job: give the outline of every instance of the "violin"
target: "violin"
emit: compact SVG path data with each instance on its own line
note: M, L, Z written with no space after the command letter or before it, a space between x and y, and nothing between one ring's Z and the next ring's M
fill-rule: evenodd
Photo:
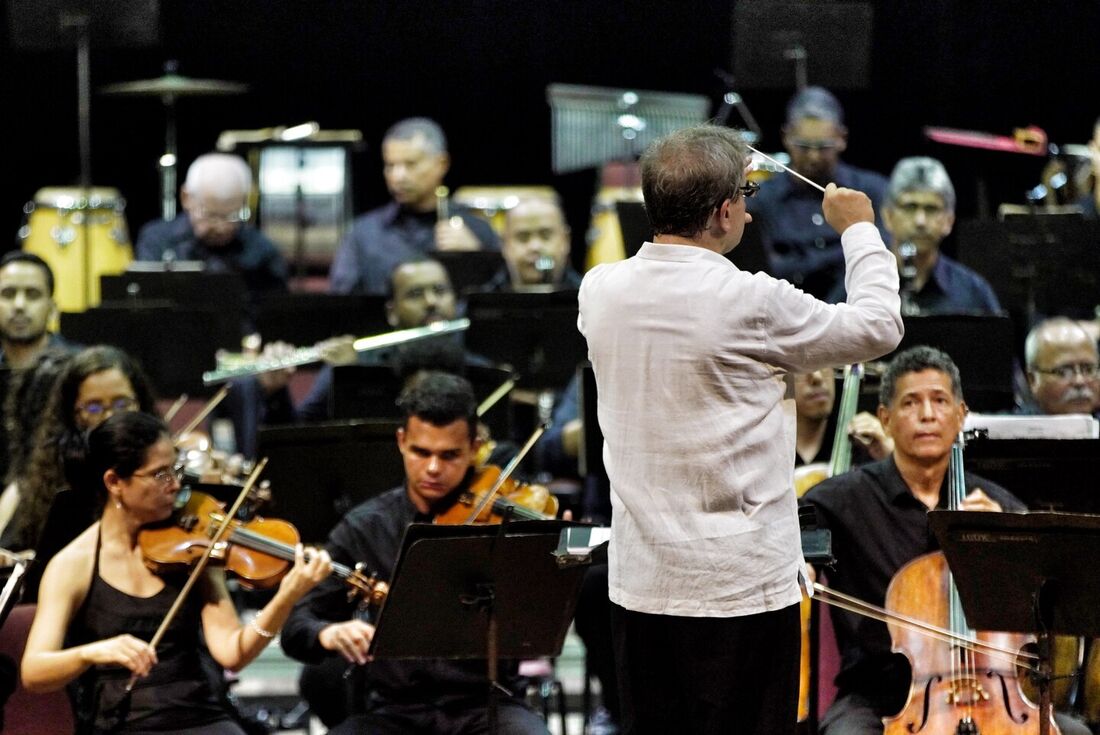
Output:
M146 566L157 575L185 570L198 562L209 549L215 532L225 519L226 511L213 497L204 493L183 489L177 499L177 509L168 520L145 527L139 532L138 539ZM295 559L295 547L299 541L298 531L291 523L278 519L266 519L258 516L248 521L230 520L226 540L215 545L210 554L211 561L224 565L225 569L238 577L243 585L250 588L269 589L277 585L289 570ZM361 570L333 562L333 574L341 578L349 588L349 593L370 607L383 603L389 586L372 575L367 576Z
M907 655L912 666L912 681L906 706L896 717L884 718L884 735L923 733L1032 733L1038 730L1039 708L1022 693L1015 656L991 655L987 652L1017 652L1034 639L1021 634L973 631L968 627L955 584L942 552L934 552L910 561L896 573L887 590L885 609L892 619L888 624L894 651ZM952 447L949 469L949 509L958 510L965 496L965 481L962 460L962 435ZM896 621L909 618L947 630L954 641L973 641L981 644L981 651L930 637ZM1060 732L1051 719L1051 734Z
M505 518L519 520L553 520L558 512L558 500L545 486L522 483L507 476L504 470L494 465L486 465L474 470L467 488L457 494L452 504L434 518L434 523L444 525L485 524L501 523ZM486 501L488 497L492 497L491 502Z

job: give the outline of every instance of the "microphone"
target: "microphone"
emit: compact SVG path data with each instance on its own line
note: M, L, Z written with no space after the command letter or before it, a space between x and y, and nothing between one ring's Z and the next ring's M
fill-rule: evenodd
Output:
M916 303L914 290L915 282L918 272L915 260L917 252L916 245L909 240L898 244L898 253L901 258L901 264L899 272L900 280L901 312L903 316L910 316L919 315L920 307Z

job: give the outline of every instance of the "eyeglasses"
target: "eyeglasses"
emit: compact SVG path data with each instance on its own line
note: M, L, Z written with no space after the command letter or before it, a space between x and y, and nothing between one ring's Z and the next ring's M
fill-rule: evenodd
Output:
M251 214L249 207L243 207L238 210L226 213L220 213L210 212L199 205L195 213L197 218L210 223L233 224L240 224L248 221Z
M1100 366L1093 363L1075 363L1048 369L1040 369L1036 368L1034 372L1054 376L1061 380L1066 381L1072 380L1075 376L1079 376L1085 379L1095 379L1100 372Z
M800 139L788 139L789 144L794 147L804 150L829 151L837 149L840 145L841 141L833 139L814 140Z
M756 195L760 188L760 185L754 181L750 181L739 188L741 195L746 198L751 198Z
M161 469L154 473L146 473L136 472L132 473L131 477L151 478L163 487L169 487L175 482L181 481L184 475L184 469L181 465L176 467Z
M131 397L119 397L109 402L95 401L90 401L76 406L76 412L82 415L86 418L90 418L94 419L102 417L108 414L123 413L137 409L138 404L135 398Z

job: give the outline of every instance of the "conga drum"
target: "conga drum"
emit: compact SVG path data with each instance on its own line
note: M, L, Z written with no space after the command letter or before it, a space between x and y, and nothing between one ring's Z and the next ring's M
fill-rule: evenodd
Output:
M24 223L19 232L23 250L37 255L49 264L55 276L55 299L61 311L78 312L98 304L100 300L99 277L104 274L121 274L133 257L124 214L125 203L117 189L104 187L81 188L75 187L48 187L38 190L33 201L24 206Z

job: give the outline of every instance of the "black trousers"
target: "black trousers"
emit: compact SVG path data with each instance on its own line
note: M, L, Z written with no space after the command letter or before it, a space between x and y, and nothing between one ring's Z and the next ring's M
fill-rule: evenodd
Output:
M798 604L776 611L748 616L725 618L701 618L644 614L626 610L612 603L612 625L619 682L623 732L632 735L680 732L695 735L790 735L796 731L800 645L800 616Z

